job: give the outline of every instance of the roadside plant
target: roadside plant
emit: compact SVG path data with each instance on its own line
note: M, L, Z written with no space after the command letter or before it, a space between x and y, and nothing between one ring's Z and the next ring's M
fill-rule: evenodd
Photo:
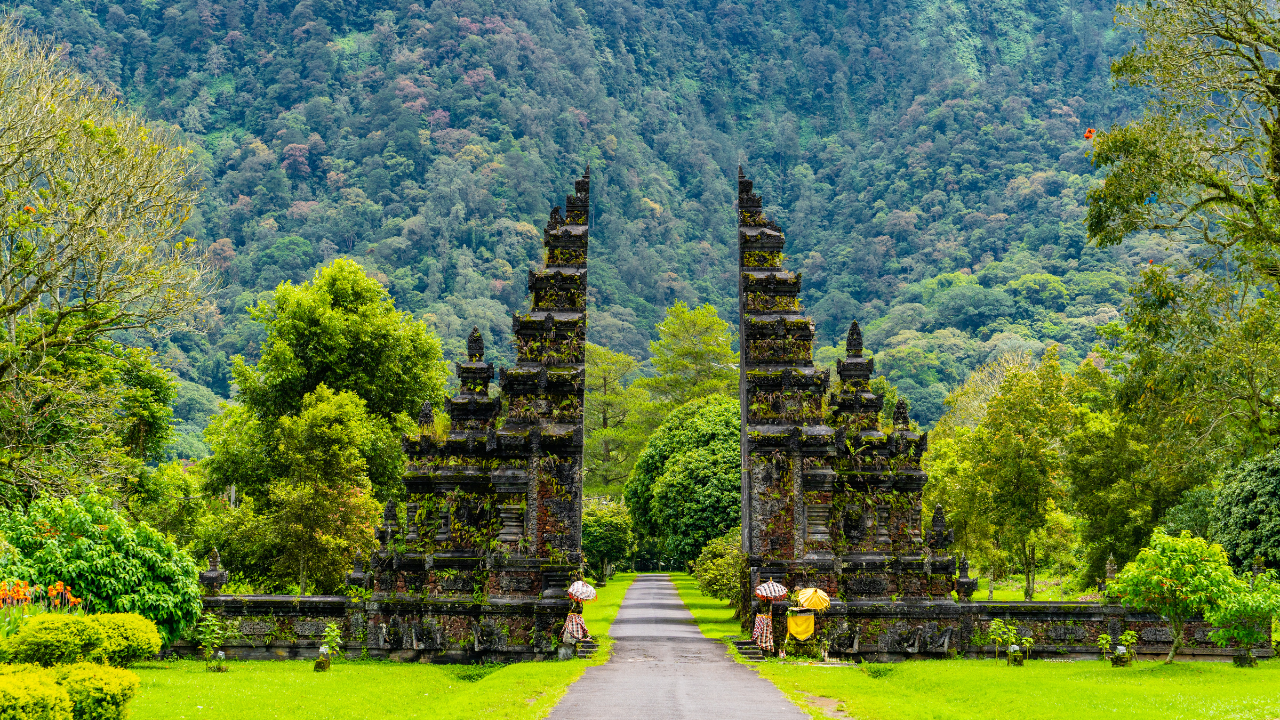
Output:
M1166 618L1173 638L1166 664L1171 664L1176 654L1183 646L1183 634L1186 620L1198 612L1213 612L1222 600L1236 592L1239 582L1231 569L1228 557L1220 545L1211 545L1202 538L1194 537L1186 530L1178 537L1169 536L1162 528L1157 528L1151 538L1150 546L1142 550L1134 561L1128 563L1109 587L1126 607L1158 613Z

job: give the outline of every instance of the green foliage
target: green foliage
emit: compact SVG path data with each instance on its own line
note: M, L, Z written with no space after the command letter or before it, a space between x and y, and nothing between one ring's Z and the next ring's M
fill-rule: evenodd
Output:
M741 616L748 599L742 596L747 577L747 559L741 548L741 526L722 536L714 539L705 545L694 564L693 575L697 578L699 590L707 596L726 601L736 609L736 617Z
M587 384L583 414L585 431L584 460L587 483L606 487L623 484L659 415L650 400L649 393L633 381L640 363L632 356L616 352L592 343L586 343Z
M0 720L73 720L71 700L66 689L59 685L53 673L43 670L20 667L16 668L0 668Z
M60 685L64 688L72 703L72 716L74 720L123 720L128 716L127 704L136 694L140 684L139 676L129 671L91 663L81 663L58 668L54 671Z
M195 628L195 635L205 663L206 670L212 672L226 672L227 668L224 662L224 658L219 655L226 643L234 639L238 639L243 637L238 628L238 620L227 621L214 613L205 610L201 616L198 624Z
M0 204L0 270L0 474L0 503L22 505L41 494L70 495L82 492L87 478L105 485L122 486L138 465L127 461L154 458L166 442L172 386L168 376L149 364L149 353L116 344L122 334L144 329L159 336L180 325L204 299L210 275L194 240L180 235L196 201L199 170L171 127L155 125L130 111L100 85L67 65L53 43L33 36L14 14L0 20L0 126L13 129L6 137Z
M1112 646L1112 638L1107 634L1103 633L1098 635L1096 640L1096 644L1100 651L1101 659L1106 660Z
M1196 612L1212 612L1224 600L1239 589L1239 581L1232 572L1226 553L1219 545L1210 545L1202 538L1196 538L1185 532L1179 537L1171 537L1158 527L1151 537L1151 545L1143 549L1131 563L1127 564L1108 587L1108 591L1118 596L1126 607L1158 613L1168 620L1173 639L1167 662L1171 663L1183 643L1184 622Z
M596 580L606 580L611 573L611 566L627 557L631 552L633 545L632 520L624 504L605 500L587 500L584 504L582 514L582 547L587 566Z
M162 644L161 638L155 623L139 615L132 613L110 613L87 616L103 632L103 642L100 654L105 661L117 667L127 667L136 662L152 658L160 651Z
M83 616L50 613L35 616L26 622L15 636L9 642L12 662L40 664L46 667L102 658L107 637L100 625Z
M1237 568L1243 568L1249 565L1255 557L1261 557L1269 565L1280 564L1280 449L1245 462L1224 472L1216 501L1212 506L1212 537L1225 549Z
M104 497L94 495L58 500L40 499L24 510L0 510L0 533L17 551L0 559L0 573L37 583L64 582L74 588L90 613L133 612L154 621L167 642L180 635L183 629L196 621L200 611L200 593L195 562L183 551L147 524L130 524Z
M1025 576L1024 598L1033 600L1038 551L1045 546L1056 499L1061 498L1061 444L1070 422L1070 405L1064 393L1064 381L1054 348L1048 349L1038 366L1014 365L997 367L973 380L969 393L986 399L978 402L981 410L964 419L959 416L968 410L962 394L952 398L953 410L958 409L956 421L950 421L939 446L931 447L930 469L936 476L931 494L944 500L959 517L964 543L989 553L993 545L1016 552ZM979 389L985 378L995 388Z
M1086 551L1081 585L1091 584L1104 576L1106 559L1113 557L1122 565L1135 557L1144 546L1162 514L1185 485L1185 479L1152 471L1147 435L1133 417L1116 407L1117 380L1091 363L1083 363L1068 388L1074 402L1071 429L1064 440L1063 471L1069 482L1068 496L1074 511L1083 521L1080 534Z
M324 645L328 648L332 661L339 661L345 659L344 644L342 629L338 623L334 622L328 622L326 626L324 634Z
M740 503L740 420L737 400L723 395L712 395L688 403L674 410L648 440L626 484L626 502L638 535L659 541L665 554L680 563L695 559L708 541L723 534L738 523Z
M1268 571L1258 575L1248 584L1239 579L1231 592L1223 594L1215 605L1206 612L1204 619L1216 628L1210 638L1222 648L1233 644L1246 649L1267 641L1270 637L1272 618L1280 614L1280 584L1274 571Z
M438 339L421 323L396 310L385 288L354 262L341 259L318 270L310 284L282 284L270 299L258 302L251 315L266 327L267 337L260 362L253 368L237 357L233 370L245 411L261 424L260 432L272 433L278 421L303 411L306 397L326 386L341 396L348 394L361 400L369 428L361 434L358 446L371 481L381 498L396 494L404 460L398 436L411 429L422 402L443 405L445 373ZM225 444L252 453L265 470L250 470L242 453L232 453L225 462L217 453L209 465L213 488L236 485L239 490L265 500L268 492L262 473L286 474L287 459L249 430L244 438L227 437L236 427L221 422L210 439L215 451Z
M657 401L672 408L709 395L736 395L738 379L738 353L733 350L734 334L732 326L720 318L715 307L707 304L692 309L680 300L667 309L665 319L655 327L660 339L651 343L652 363L659 373L655 377L639 379L636 384L651 393Z

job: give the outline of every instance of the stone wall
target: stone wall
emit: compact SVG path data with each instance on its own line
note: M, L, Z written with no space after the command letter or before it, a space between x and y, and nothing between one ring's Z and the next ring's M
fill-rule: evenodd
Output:
M1017 627L1020 635L1034 638L1033 659L1100 659L1097 637L1107 633L1115 642L1126 629L1138 633L1136 649L1140 659L1164 659L1172 643L1168 624L1157 615L1129 611L1120 606L1096 603L1026 602L957 603L949 600L907 602L834 602L826 612L817 614L815 635L804 644L792 640L792 652L819 656L824 646L831 657L876 662L891 662L917 658L972 657L996 657L996 647L987 636L990 623L997 619ZM1212 628L1199 617L1186 623L1179 659L1230 661L1236 649L1220 648L1208 638ZM786 601L772 603L775 638L786 638ZM1253 650L1256 658L1274 656L1269 642L1262 642ZM768 612L770 608L757 604L757 610Z

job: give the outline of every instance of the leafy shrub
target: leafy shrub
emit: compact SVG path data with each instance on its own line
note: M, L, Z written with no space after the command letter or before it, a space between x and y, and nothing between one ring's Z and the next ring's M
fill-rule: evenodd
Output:
M155 623L135 613L115 613L90 616L89 620L97 624L104 634L104 643L100 653L107 662L118 667L126 667L135 662L153 657L161 648L162 642Z
M129 671L91 663L80 663L59 668L55 671L57 679L71 700L73 720L123 720L126 716L126 705L134 697L140 684L138 676Z
M99 625L82 616L55 614L45 614L32 617L10 641L11 660L20 663L33 663L48 666L78 662L101 657L101 650L106 640L105 634Z
M0 510L0 533L17 551L0 557L0 574L35 583L66 582L83 598L86 610L95 613L135 612L154 621L165 640L172 640L199 617L201 605L196 563L161 533L144 524L131 525L103 496L89 495L82 498L37 499L25 510Z
M0 720L72 720L72 704L66 690L57 684L55 676L44 669L25 667L9 668L0 668Z
M738 528L723 536L712 540L704 547L695 564L694 573L701 591L708 596L727 601L741 612L743 597L743 582L746 569L746 557L741 549L741 529Z

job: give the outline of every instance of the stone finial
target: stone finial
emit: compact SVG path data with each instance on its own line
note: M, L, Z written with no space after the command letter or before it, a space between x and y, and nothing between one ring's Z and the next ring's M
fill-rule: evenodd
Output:
M958 575L956 581L956 588L957 594L961 602L972 602L972 596L976 589L978 581L969 577L969 563L967 559L967 555L963 554L958 564Z
M562 208L561 206L556 206L551 210L546 227L548 231L557 229L565 224L565 219L561 212Z
M470 362L482 362L485 354L484 340L477 326L473 326L473 329L467 340L467 348L468 358Z
M893 422L895 429L906 429L910 427L910 419L906 403L903 398L898 398L893 414Z
M209 594L216 595L220 589L229 579L229 572L220 568L220 555L215 548L210 554L208 558L208 569L199 573L198 580L203 585L209 590Z
M425 400L422 405L417 420L419 427L424 428L434 425L434 410L430 400Z
M861 331L858 323L855 319L851 324L847 336L846 349L847 357L852 358L859 358L863 356L863 340Z
M1109 555L1108 559L1105 565L1105 574L1107 580L1113 580L1116 575L1117 566L1113 555Z

